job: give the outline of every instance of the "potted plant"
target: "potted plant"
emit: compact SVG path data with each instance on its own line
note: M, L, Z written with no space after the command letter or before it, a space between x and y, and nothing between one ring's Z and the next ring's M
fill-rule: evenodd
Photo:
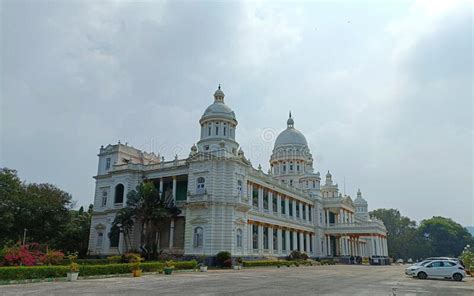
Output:
M165 264L164 268L163 271L164 269L164 274L167 275L171 275L174 268L175 268L172 261L170 260L171 261L166 261Z
M133 255L135 256L130 256L129 261L132 265L132 273L133 277L140 277L142 273L142 271L140 268L140 262L144 259L139 255Z
M233 266L234 270L241 270L243 265L243 261L241 257L237 257L235 260L235 264Z
M79 271L79 266L76 262L77 258L77 256L76 254L72 254L68 256L68 258L70 261L69 270L67 273L67 281L76 281L78 277Z
M201 272L207 272L208 268L207 264L206 266L206 261L207 257L205 256L200 256L198 262L199 260L199 264L198 265Z

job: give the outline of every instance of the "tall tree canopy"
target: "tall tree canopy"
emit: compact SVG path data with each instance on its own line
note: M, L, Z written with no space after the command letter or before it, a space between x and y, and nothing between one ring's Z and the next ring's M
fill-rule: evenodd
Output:
M459 255L467 244L472 244L473 240L471 235L466 228L465 228L451 219L439 216L435 216L430 219L423 220L418 229L419 236L424 239L425 243L430 248L425 251L430 252L430 256L449 256L453 257Z
M15 170L3 168L0 171L0 247L22 241L25 229L26 229L26 242L36 242L65 251L77 251L84 255L87 251L87 246L90 223L91 207L88 212L72 210L73 202L70 194L51 184L22 183Z
M411 220L407 217L402 216L398 210L394 209L378 209L370 212L370 215L383 221L387 229L387 239L389 256L397 258L409 259L407 258L417 259L435 256L458 256L466 245L472 242L472 237L465 228L450 219L441 217L435 217L422 221L418 228L416 222Z

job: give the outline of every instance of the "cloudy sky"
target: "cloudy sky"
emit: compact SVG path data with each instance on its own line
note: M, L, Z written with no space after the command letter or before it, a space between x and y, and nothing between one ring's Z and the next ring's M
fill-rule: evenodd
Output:
M220 82L226 95L226 103L234 109L238 120L237 139L256 168L260 162L266 170L275 135L286 127L288 109L292 111L296 127L306 135L315 160L315 169L323 173L330 169L342 189L354 197L359 186L371 208L396 208L416 221L436 215L448 216L465 225L474 225L473 189L473 106L472 3L467 1L319 1L315 2L145 1L140 2L106 1L6 1L1 3L1 126L0 165L17 169L21 178L31 182L50 182L71 193L79 206L92 203L99 147L120 140L138 148L159 153L169 160L177 153L184 158L199 135L198 121L203 111L213 101L212 94Z

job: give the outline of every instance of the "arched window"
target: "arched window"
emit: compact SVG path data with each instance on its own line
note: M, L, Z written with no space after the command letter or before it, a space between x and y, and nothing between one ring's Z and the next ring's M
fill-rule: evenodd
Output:
M204 193L205 191L205 178L203 177L199 177L197 180L196 194L197 193Z
M193 244L195 248L202 248L203 246L203 228L201 227L197 227L194 229L194 233Z
M117 204L123 203L124 197L124 185L122 184L117 184L115 188L115 196L114 203Z
M101 232L100 231L97 235L96 247L100 249L102 248L103 240L103 233Z
M237 247L240 248L242 247L242 231L241 229L237 229L236 240Z

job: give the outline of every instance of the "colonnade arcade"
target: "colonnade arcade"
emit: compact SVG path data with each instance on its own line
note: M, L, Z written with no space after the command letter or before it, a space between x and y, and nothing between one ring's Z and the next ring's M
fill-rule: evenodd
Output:
M291 253L291 251L296 250L310 254L314 252L314 232L271 224L250 220L248 220L248 240L249 244L248 248L256 255L286 255Z
M357 256L364 257L368 257L373 255L378 256L388 256L388 252L386 236L377 234L360 234L336 235L326 234L324 242L325 246L324 247L327 251L327 256L332 257Z

